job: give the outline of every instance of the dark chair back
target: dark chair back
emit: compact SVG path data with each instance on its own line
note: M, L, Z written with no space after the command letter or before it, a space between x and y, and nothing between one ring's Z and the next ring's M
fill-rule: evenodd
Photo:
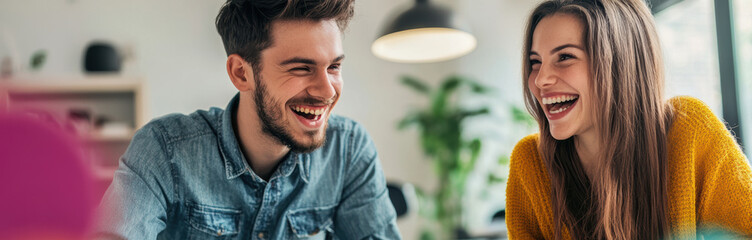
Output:
M402 217L409 212L408 206L407 199L400 185L393 183L387 183L387 188L389 193L389 197L395 209L398 218Z

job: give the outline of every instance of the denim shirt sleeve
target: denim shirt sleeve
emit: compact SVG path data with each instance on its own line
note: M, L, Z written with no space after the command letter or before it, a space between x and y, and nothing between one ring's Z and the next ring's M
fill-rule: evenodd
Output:
M149 124L137 132L126 152L120 160L119 166L114 175L113 181L107 190L99 207L99 220L95 229L95 237L111 237L129 239L156 239L158 234L166 227L167 209L167 200L172 192L172 182L170 165L168 161L165 143L155 124Z
M401 239L396 224L396 214L389 198L386 183L374 144L362 126L356 124L351 133L347 149L347 164L345 180L342 198L335 217L334 232L340 239Z

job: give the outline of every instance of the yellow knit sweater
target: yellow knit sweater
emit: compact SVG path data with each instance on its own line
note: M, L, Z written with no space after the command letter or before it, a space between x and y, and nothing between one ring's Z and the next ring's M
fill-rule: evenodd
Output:
M669 159L668 216L673 238L695 238L697 230L706 227L719 227L752 238L752 172L748 161L723 123L699 100L688 97L674 97L670 101L674 108L674 119L668 134ZM506 222L510 239L553 239L555 235L550 191L551 185L547 171L538 151L538 133L521 139L512 152L506 196ZM565 239L570 239L566 228L563 235Z

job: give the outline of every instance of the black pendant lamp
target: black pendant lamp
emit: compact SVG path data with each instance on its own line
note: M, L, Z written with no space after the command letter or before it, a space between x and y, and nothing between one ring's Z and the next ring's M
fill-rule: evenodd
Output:
M454 15L450 9L431 3L427 0L416 0L414 5L389 21L380 35L372 44L372 51L377 57L394 62L407 63L426 63L443 61L453 59L465 55L474 50L477 44L476 38L471 34L467 25Z

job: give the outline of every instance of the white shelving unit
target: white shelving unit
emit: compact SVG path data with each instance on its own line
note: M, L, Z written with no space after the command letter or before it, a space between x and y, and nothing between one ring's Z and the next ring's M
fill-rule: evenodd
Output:
M137 128L143 126L148 120L145 115L145 89L143 86L143 79L138 77L124 77L116 75L88 75L84 76L52 77L27 77L4 79L0 79L0 89L5 88L8 92L12 102L15 95L35 95L39 96L50 95L75 95L98 94L115 94L120 93L133 94L134 114L134 121Z
M92 118L105 118L112 122L118 122L121 127L114 131L102 131L95 128L90 122L90 131L79 133L94 166L94 175L103 180L111 179L119 158L124 152L133 136L134 132L148 121L145 106L145 89L143 85L143 79L138 77L127 77L116 75L88 75L84 76L46 77L35 76L6 79L0 79L0 91L7 91L9 99L9 107L10 111L41 113L49 115L59 122L66 123L69 112L73 109L89 112Z

